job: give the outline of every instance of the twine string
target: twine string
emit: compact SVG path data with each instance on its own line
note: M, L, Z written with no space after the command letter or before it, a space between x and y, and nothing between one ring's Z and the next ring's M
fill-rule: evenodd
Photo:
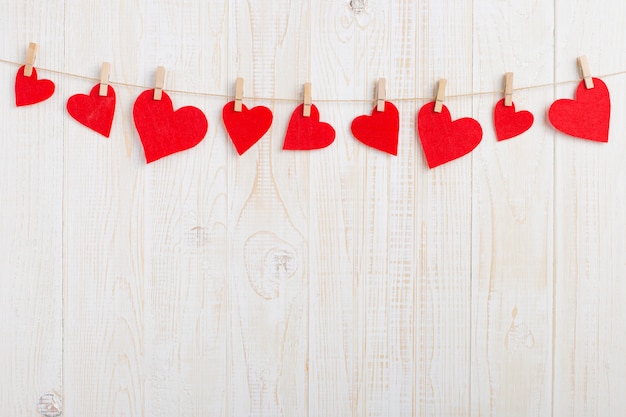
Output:
M38 72L46 72L74 78L96 82L100 82L99 78L90 77L79 74L67 72L46 68L36 67ZM223 94L171 89L166 90L170 93L187 94L208 97L212 97L230 99L235 96ZM575 83L579 83L581 79L542 84L518 88L514 88L513 91L523 91L557 86ZM503 95L505 90L500 90L475 92L450 95L446 95L446 99L490 95ZM302 99L273 97L251 96L242 97L247 100L255 100L275 102L284 102L299 103ZM315 99L315 102L324 103L370 103L374 99ZM388 98L388 101L395 102L405 102L433 100L434 97L404 97ZM114 81L109 81L109 84L125 87L140 89L150 89L154 87L129 83ZM601 75L594 76L597 78L608 78L620 75L626 74L626 71L620 71ZM13 61L0 58L0 62L17 66L21 66L24 64Z

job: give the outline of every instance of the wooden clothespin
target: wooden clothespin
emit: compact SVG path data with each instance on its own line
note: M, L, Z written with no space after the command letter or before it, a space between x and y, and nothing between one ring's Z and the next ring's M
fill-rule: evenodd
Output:
M586 89L593 89L594 85L592 77L589 69L589 65L587 59L587 57L583 55L578 57L578 61L582 74L585 84Z
M235 93L234 110L236 112L242 112L243 89L244 82L243 78L237 78L236 81Z
M304 103L303 110L303 116L306 117L310 117L311 113L311 107L312 103L311 94L311 83L309 82L304 84L304 96L303 105Z
M155 100L161 100L164 86L165 76L165 68L162 66L158 66L157 68L155 86L153 98Z
M438 88L435 102L434 111L434 112L439 113L441 113L443 105L443 102L445 98L445 90L447 82L447 80L445 79L440 79L438 84Z
M504 107L508 107L512 106L513 102L512 100L513 86L513 73L508 71L505 75L505 79L504 100Z
M104 97L108 95L108 87L110 75L110 70L111 64L107 62L103 62L100 75L99 96Z
M386 92L386 79L381 77L378 81L377 90L377 111L380 112L384 112L385 108Z
M38 46L36 43L31 42L29 45L26 62L25 61L24 76L29 77L32 75L32 71L34 63L38 50Z

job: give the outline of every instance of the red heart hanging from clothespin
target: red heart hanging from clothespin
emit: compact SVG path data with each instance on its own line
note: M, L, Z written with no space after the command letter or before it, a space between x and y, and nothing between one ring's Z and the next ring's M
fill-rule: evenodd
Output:
M351 130L355 138L366 145L393 155L397 155L399 128L399 112L395 105L389 101L385 101L384 111L378 111L375 106L371 116L365 115L360 116L354 119L351 125Z
M332 144L335 138L335 130L329 123L320 122L319 112L316 106L312 104L310 106L310 116L304 116L303 112L305 104L301 104L293 111L286 133L283 148L285 150L311 150L324 148Z
M505 106L505 99L501 99L496 105L494 109L494 123L497 140L500 141L512 138L526 132L532 125L534 121L534 118L531 112L522 110L523 111L516 111L514 103L509 106Z
M610 98L608 89L603 81L597 78L593 78L593 88L587 88L584 80L579 83L574 100L566 99L559 99L550 106L548 116L551 123L556 129L570 136L601 142L608 142L610 118Z
M154 99L155 90L150 89L140 94L136 100L133 109L134 122L143 146L147 164L177 152L189 149L197 145L205 136L208 129L208 122L203 112L195 107L187 106L174 111L170 97L163 91L161 91L161 99Z
M50 80L44 79L38 80L36 68L32 67L32 72L30 76L24 75L25 66L21 66L18 70L15 81L15 92L16 106L23 106L35 104L44 101L52 96L55 90L55 84Z
M66 106L69 114L80 123L87 127L108 138L110 133L115 111L116 96L113 88L109 84L107 87L107 96L99 96L100 83L92 88L89 95L81 94L74 95L69 98Z
M434 112L436 102L429 102L420 109L417 119L418 132L429 168L433 168L468 154L479 144L482 138L482 129L479 123L471 118L464 118L452 121L449 110L445 105L441 105L441 113Z
M268 131L271 126L273 118L272 112L269 108L262 106L258 106L248 109L243 103L240 112L235 111L235 102L231 101L224 106L222 115L224 124L227 131L239 155L243 154L259 140Z

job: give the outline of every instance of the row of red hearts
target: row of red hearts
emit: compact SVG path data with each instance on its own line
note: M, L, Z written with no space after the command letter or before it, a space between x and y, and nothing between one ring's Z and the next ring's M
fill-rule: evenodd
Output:
M171 99L163 91L161 99L155 99L154 90L147 90L140 94L133 106L133 117L144 151L147 163L196 146L205 136L209 126L206 117L199 108L188 106L174 111ZM447 107L443 106L440 112L435 112L435 102L423 105L417 116L418 133L429 168L433 168L470 153L481 141L483 132L479 122L471 118L463 118L453 121ZM610 99L607 87L600 79L594 78L593 88L586 88L584 81L579 84L574 100L565 99L557 100L549 107L548 118L555 128L571 136L602 142L608 142L610 111ZM264 136L272 124L273 116L270 108L259 106L249 109L243 104L241 111L236 111L232 100L223 107L223 123L238 153L242 155ZM359 116L352 121L351 130L356 139L368 146L393 155L397 155L399 128L399 112L393 103L385 102L384 111L373 110L371 115ZM283 145L284 150L313 150L329 146L335 140L335 131L331 125L320 121L319 110L311 104L309 116L304 116L304 105L300 104L294 111L289 122ZM115 92L110 84L106 95L100 95L100 84L94 86L89 95L77 94L68 99L67 110L75 120L106 137L110 134L115 108ZM528 130L533 124L533 115L527 111L516 111L514 104L505 107L504 98L496 104L494 111L494 125L498 140L510 139ZM25 76L23 65L18 71L15 83L16 106L23 106L42 102L53 95L55 87L51 80L39 80L33 67L31 76Z

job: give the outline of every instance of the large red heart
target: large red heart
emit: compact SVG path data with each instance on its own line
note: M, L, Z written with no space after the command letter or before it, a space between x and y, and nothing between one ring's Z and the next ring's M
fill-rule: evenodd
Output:
M399 111L393 103L386 101L384 111L379 112L375 106L371 116L365 115L360 116L354 119L351 125L351 130L355 138L366 145L393 155L397 155L399 128Z
M533 124L534 118L531 112L527 111L516 111L514 103L509 106L504 106L504 99L501 99L496 105L494 109L494 123L497 140L500 141L512 138L521 134L528 130Z
M550 106L548 114L549 119L553 126L560 131L571 136L602 142L608 142L608 138L610 118L610 98L608 89L602 80L593 77L594 88L588 90L582 80L578 86L574 100L564 99L557 100Z
M143 146L147 164L177 152L189 149L197 145L204 137L208 129L208 122L203 112L195 107L187 106L174 111L171 100L167 94L163 92L161 100L153 100L154 90L146 90L139 95L134 104L133 111L134 122Z
M418 130L423 149L429 168L433 168L468 154L479 144L482 138L482 128L477 121L471 118L462 118L453 122L449 111L444 104L441 113L434 112L435 102L429 102L420 109L417 119Z
M66 106L69 113L78 122L108 138L109 137L114 116L116 99L114 89L109 84L106 96L100 96L99 93L100 84L96 84L91 90L89 95L81 94L74 95L69 98Z
M54 94L55 86L53 82L46 79L38 80L36 70L33 66L31 76L27 78L24 74L24 70L25 66L21 66L18 70L15 82L15 90L16 106L24 106L39 103L49 98Z
M328 146L333 143L335 136L335 131L330 124L319 121L320 116L318 110L315 105L311 105L311 112L310 117L303 116L303 103L293 111L286 133L283 148L285 150L307 150L320 149Z
M271 110L263 106L258 106L248 109L243 103L241 112L234 112L234 100L224 105L222 114L224 125L239 155L243 154L259 140L269 129L272 123L273 117Z

